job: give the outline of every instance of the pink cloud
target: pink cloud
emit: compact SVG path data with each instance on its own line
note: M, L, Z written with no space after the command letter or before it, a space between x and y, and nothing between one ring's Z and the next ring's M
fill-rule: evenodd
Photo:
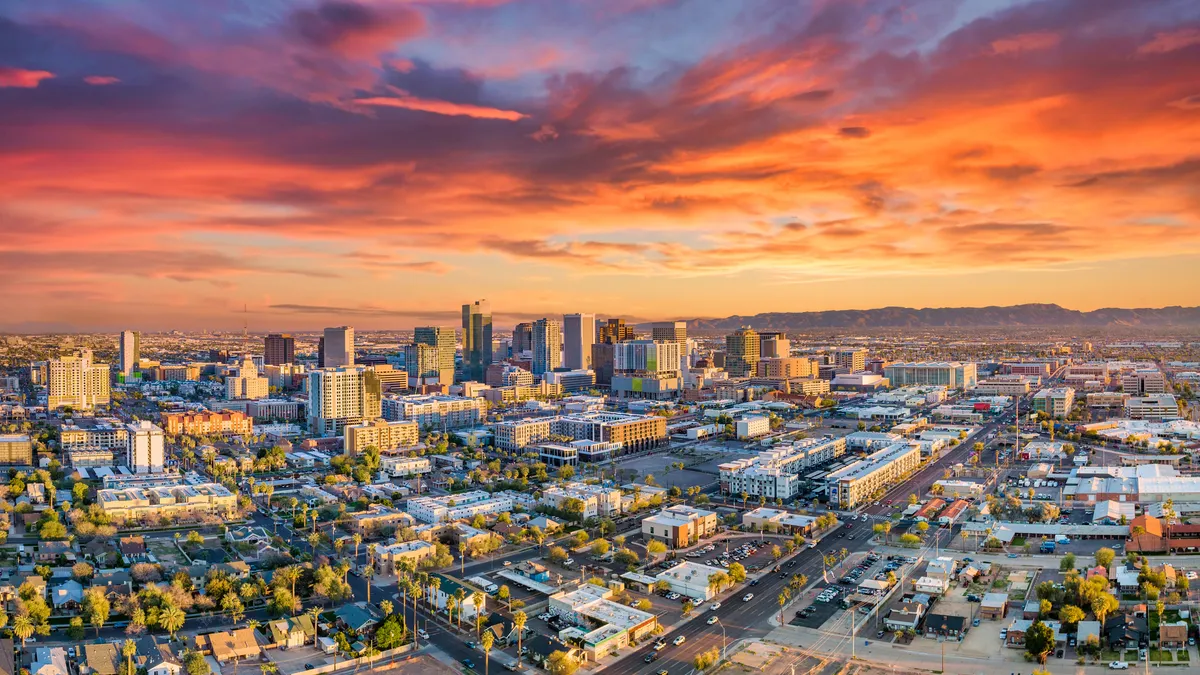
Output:
M1200 29L1194 28L1184 28L1176 31L1157 33L1154 39L1138 48L1138 54L1156 54L1170 52L1200 43Z
M519 112L469 104L463 104L431 99L425 99L412 96L402 96L400 97L374 97L354 100L357 104L369 106L394 107L451 116L465 116L484 119L496 119L514 121L522 120L526 115Z
M1052 48L1058 45L1061 39L1058 34L1051 32L1032 32L996 40L991 43L992 52L997 55L1002 55L1030 51L1038 51Z
M19 68L0 66L0 88L8 87L21 88L37 88L42 80L51 79L56 76L52 72L37 70L27 70Z
M118 83L122 80L118 78L110 76L91 75L84 78L84 81L88 84L96 86L104 86Z

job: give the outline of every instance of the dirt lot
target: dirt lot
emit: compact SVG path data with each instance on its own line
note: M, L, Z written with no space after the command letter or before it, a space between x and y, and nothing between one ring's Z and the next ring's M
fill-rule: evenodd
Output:
M289 675L306 670L311 666L318 667L332 663L332 656L328 656L312 646L290 648L286 650L276 649L268 651L269 655L276 663L282 675Z
M385 662L368 672L378 675L457 675L457 670L425 654L420 654L403 661L398 661L390 665Z

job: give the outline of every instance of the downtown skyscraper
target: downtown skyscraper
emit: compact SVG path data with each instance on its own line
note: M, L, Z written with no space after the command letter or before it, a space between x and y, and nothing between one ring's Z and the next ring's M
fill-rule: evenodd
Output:
M321 367L335 367L351 366L355 364L355 345L354 328L347 326L325 328L321 342Z
M120 333L119 344L119 362L120 374L124 376L129 376L138 365L140 358L140 332L126 330Z
M562 352L563 340L562 327L559 321L553 319L543 318L534 322L532 339L533 347L532 373L536 376L555 370L562 365Z
M428 326L414 328L413 339L414 344L432 346L436 351L436 375L439 384L450 385L454 383L456 340L455 329L448 326ZM428 355L418 351L412 351L415 359L409 371L410 378L414 375L412 367L418 367L419 372L417 376L423 379L423 383L428 383L429 371ZM406 351L406 364L410 352Z
M592 347L595 342L596 334L596 323L594 314L569 314L564 316L563 333L563 363L566 368L573 370L581 370L592 369Z
M490 304L486 299L462 305L463 349L465 380L483 382L487 368L492 362L492 316Z

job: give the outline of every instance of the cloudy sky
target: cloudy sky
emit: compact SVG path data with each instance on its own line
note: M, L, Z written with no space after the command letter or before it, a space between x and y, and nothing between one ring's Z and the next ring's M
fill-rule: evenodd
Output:
M921 307L1052 302L1079 309L1200 304L1200 4L1192 0L821 0L205 0L0 0L0 330L240 327L247 306L252 330L297 329L346 322L363 327L398 328L454 317L460 303L488 297L501 324L533 315L586 311L648 319L901 305Z

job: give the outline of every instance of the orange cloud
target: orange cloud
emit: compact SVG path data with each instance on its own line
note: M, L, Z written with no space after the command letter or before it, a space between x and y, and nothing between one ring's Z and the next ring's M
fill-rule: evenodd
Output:
M88 84L95 86L102 86L115 84L121 81L119 78L110 76L102 76L94 75L85 77L84 81Z
M1157 33L1154 39L1138 47L1138 54L1158 54L1170 52L1188 47L1193 45L1200 44L1200 28L1185 28L1174 31Z
M52 72L38 70L29 70L12 67L0 66L0 88L8 87L19 88L36 88L44 80L56 77Z
M1036 51L1049 49L1055 47L1061 41L1061 36L1055 33L1045 32L1037 32L1033 33L1027 33L997 40L990 43L994 54L1001 55L1029 51Z
M451 116L464 116L485 119L516 121L523 119L527 116L519 112L469 104L464 104L438 100L427 99L411 96L401 96L399 97L374 97L355 99L354 103L360 105L402 108L411 110Z

